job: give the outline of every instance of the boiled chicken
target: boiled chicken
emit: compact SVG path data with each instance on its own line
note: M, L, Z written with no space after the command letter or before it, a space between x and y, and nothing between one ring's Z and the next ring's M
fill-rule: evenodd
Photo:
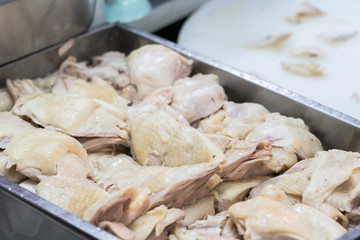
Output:
M181 209L172 208L168 209L166 206L162 205L147 212L141 216L132 223L129 227L130 230L135 233L135 240L158 239L166 239L168 235L169 230L173 227L176 222L184 218L184 213Z
M45 92L39 88L35 86L34 82L30 79L14 80L9 80L9 78L6 82L6 83L8 90L12 97L14 101L14 102L22 96L29 94L41 94Z
M10 111L14 104L13 100L10 94L6 88L2 88L1 90L0 88L0 112L5 111Z
M155 111L142 116L138 116L132 123L130 132L132 145L132 149L137 161L144 166L161 165L171 167L176 167L191 164L206 162L221 163L224 159L224 154L203 134L191 127L185 125L177 119L175 119L171 116L163 109L159 109Z
M130 80L132 84L136 85L138 92L138 97L141 98L158 88L169 86L173 84L175 80L188 76L191 71L192 60L187 59L179 54L168 48L160 45L146 45L136 50L132 51L128 57L128 68Z
M97 172L105 172L103 176L97 184L101 187L111 192L127 189L131 187L138 188L147 188L151 191L150 200L150 208L164 204L169 207L178 207L201 198L209 192L221 181L215 173L218 171L218 166L210 163L204 163L189 165L178 167L150 166L142 166L132 159L121 154L116 156L111 157L116 159L110 163L102 160L98 160ZM99 157L110 158L107 155L99 156Z
M302 204L292 205L282 190L274 185L268 185L255 197L249 200L236 203L230 207L228 211L232 220L236 225L240 235L245 239L260 239L264 238L279 239L307 239L311 240L322 239L335 239L346 233L346 229L335 221L318 210L309 206Z
M94 77L99 77L103 79L116 88L122 88L129 84L129 78L127 75L127 66L126 59L125 55L119 52L108 52L100 56L94 57L93 61L94 61L95 66L87 66L86 62L77 62L76 58L70 57L63 62L60 67L57 74L61 76L62 75L72 76L78 78L85 79L83 80L91 79Z
M12 165L12 164L8 162L8 159L3 151L0 151L0 176L2 176L13 182L18 183L19 183L23 180L26 179L26 176L16 171L16 167Z
M217 75L211 74L205 75L201 74L197 74L190 78L185 78L175 81L174 86L174 96L172 100L171 106L176 110L182 114L186 119L190 123L200 119L206 117L220 109L224 103L227 97L226 96L224 90L219 83L219 79Z
M272 113L265 116L265 121L259 125L252 131L246 136L246 140L251 141L267 140L271 142L272 146L282 148L287 151L296 153L299 158L302 159L312 157L319 151L323 150L320 140L314 135L310 132L308 128L304 123L302 119L297 119L283 116L277 113Z
M125 113L125 109L130 102L126 99L122 98L116 91L113 87L99 77L95 77L88 81L81 79L71 78L58 78L55 82L51 90L52 93L58 95L67 95L80 96L97 99L106 102L115 106L121 110Z
M235 181L231 181L223 182L217 185L215 189L216 208L218 212L224 211L228 209L232 204L244 199L252 188L258 185L271 177L263 176L261 177L256 177Z
M199 127L198 129L202 132L211 134L214 133L230 137L235 139L244 140L248 133L252 131L257 126L261 123L265 121L265 115L270 113L266 108L259 104L253 103L243 103L225 102L223 109L210 116L210 117L200 121Z
M125 139L129 136L125 130L126 124L122 119L123 115L113 106L102 101L97 100L84 97L72 96L60 96L52 94L42 94L40 95L27 95L19 99L12 110L13 113L21 117L28 117L35 123L40 125L48 129L66 133L72 136L81 137L117 137Z
M16 165L16 170L34 180L40 180L52 175L56 175L59 174L63 176L85 178L92 172L92 167L87 159L87 154L85 149L73 138L67 135L60 133L44 129L35 129L31 130L25 131L12 137L4 152L8 162L8 166Z
M185 216L183 220L178 223L181 225L187 226L198 220L201 220L207 218L207 216L211 215L215 215L215 211L214 206L215 199L214 194L210 194L202 198L193 203L182 206L181 209L185 212Z
M94 184L89 181L80 181L77 179L60 176L52 176L45 179L40 182L36 187L36 193L40 196L60 207L81 218L83 217L85 211L99 200L107 198L109 195L109 193L99 188Z
M9 112L0 112L0 149L5 149L9 143L12 137L23 133L29 130L35 129L35 127L31 125L31 124L20 118L14 115Z
M299 197L301 202L320 210L323 203L328 204L343 212L347 212L350 217L355 218L360 216L358 200L358 186L360 182L360 175L359 171L360 163L360 154L338 150L331 150L326 152L322 151L317 153L315 157L301 161L291 168L284 174L267 181L252 190L251 196L255 196L260 189L269 184L274 184L283 190L286 194Z
M178 226L174 229L173 234L169 239L186 240L193 240L191 239L204 240L210 239L217 240L234 240L238 239L238 235L236 231L236 227L228 221L229 216L225 211L214 216L210 215L204 220L199 220L195 222L187 227L183 226Z

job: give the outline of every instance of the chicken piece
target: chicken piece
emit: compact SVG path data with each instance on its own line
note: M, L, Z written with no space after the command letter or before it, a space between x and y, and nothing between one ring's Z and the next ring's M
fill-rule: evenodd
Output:
M318 63L314 62L297 63L287 62L282 62L281 65L283 70L299 75L310 77L319 77L325 75L324 72L324 71L320 65Z
M215 165L210 163L203 163L178 167L149 166L145 167L140 165L132 159L123 155L111 156L118 159L108 165L102 160L97 161L107 170L101 168L97 171L105 171L102 178L97 184L110 192L126 189L131 187L138 188L147 188L151 191L150 200L150 209L157 206L164 204L169 207L178 207L201 198L214 188L219 182L218 178L214 177L219 168ZM109 158L109 156L104 155L99 157Z
M154 45L146 45L131 52L128 58L128 68L130 80L132 84L136 85L138 92L138 97L141 98L158 88L169 86L173 84L175 80L189 76L191 70L192 60L187 59L179 54L168 48L161 45Z
M98 65L88 67L85 62L77 62L76 58L72 57L67 58L61 65L58 71L58 75L66 75L86 80L95 77L99 77L105 80L115 88L119 89L124 87L129 84L129 78L127 74L126 57L122 53L118 53L110 52L98 57L94 57L94 63ZM115 59L117 61L111 61Z
M226 136L230 137L235 139L244 140L248 133L252 131L256 126L265 121L265 115L270 113L266 108L259 104L253 103L243 103L225 102L223 109L210 116L210 117L200 121L199 127L198 129L202 132L211 134L212 133L220 134Z
M271 157L271 143L267 141L259 142L237 141L225 150L225 162L221 163L222 170L220 174L221 178L225 180L237 180L250 177L257 176L261 176L269 174L272 172L271 169L266 168L265 162L270 161Z
M175 239L180 240L189 240L193 239L202 240L208 239L227 240L233 240L237 239L236 236L231 236L228 231L229 225L227 221L229 216L226 212L220 213L214 216L209 215L206 220L199 220L195 222L186 228L186 227L182 226L178 226L174 229L173 234ZM227 232L223 234L224 227Z
M12 164L8 162L8 159L3 151L0 151L0 176L2 176L13 182L18 183L19 183L23 180L26 179L26 176L16 171L16 167L12 165Z
M171 105L174 109L182 114L189 123L193 122L202 118L206 117L215 112L222 107L227 97L226 96L224 90L220 85L218 76L214 74L202 75L204 74L197 74L190 78L185 78L175 81L174 86L174 90L175 94L172 100Z
M82 79L78 79L69 77L71 78L58 78L55 82L52 88L51 93L58 95L66 95L79 96L97 99L108 103L113 105L126 114L125 110L127 106L130 102L126 99L119 96L115 89L110 85L99 77L95 77L90 80L92 81L86 81Z
M266 116L265 122L259 125L251 132L247 135L246 140L250 141L254 141L269 140L274 147L280 147L289 152L293 152L297 154L300 159L312 157L319 151L323 150L321 143L317 137L310 132L308 128L305 124L302 119L297 119L283 116L277 113L273 113Z
M111 194L105 198L100 199L84 211L82 218L87 221L95 225L99 225L100 223L105 221L110 222L119 222L127 225L131 223L148 209L149 205L149 189L144 189L138 190L134 188L129 188L124 191Z
M233 203L243 200L252 188L258 185L268 179L270 178L266 176L256 177L235 181L223 182L217 185L215 189L216 209L219 212L227 210Z
M13 80L9 80L9 78L6 82L6 83L8 90L11 95L11 96L15 103L16 101L16 100L23 96L30 94L40 94L44 93L44 91L37 87L35 85L31 79Z
M360 154L338 150L332 150L325 152L318 152L314 158L303 160L296 164L282 175L271 179L258 186L251 191L251 196L255 196L265 185L273 184L282 189L287 195L299 196L303 203L319 209L323 203L328 204L343 212L351 214L353 218L360 216L358 200L358 194L356 194L356 189L359 184L360 178L359 168L360 164Z
M184 218L185 214L182 210L174 208L168 209L163 205L162 205L152 210L147 212L143 215L137 219L129 227L130 230L135 233L135 239L138 240L152 239L152 238L156 239L160 239L164 237L167 237L167 233L173 224L174 223Z
M2 88L1 90L0 88L0 112L5 111L10 111L14 104L14 102L10 94L6 88Z
M7 147L4 152L8 161L8 166L12 165L16 165L16 170L34 180L40 180L52 175L56 175L59 174L65 176L79 178L84 178L92 172L92 167L87 159L87 154L84 148L75 139L64 134L44 129L33 129L12 137Z
M268 161L264 161L264 167L274 173L278 173L288 169L298 162L298 158L297 156L294 152L290 152L278 147L272 147L271 154L271 159Z
M137 161L142 165L146 166L161 165L171 167L176 167L184 165L206 162L219 163L224 161L224 154L204 135L195 129L185 125L178 120L169 115L164 109L160 109L142 116L138 117L132 121L130 133L132 145L132 149Z
M25 132L25 131L35 129L35 127L31 125L31 124L20 118L14 115L9 112L0 112L0 149L5 149L9 143L12 137Z
M284 192L274 185L268 185L255 197L246 201L236 203L230 207L228 211L232 220L236 225L240 235L243 235L244 239L260 239L264 238L279 239L335 239L346 233L346 229L335 221L318 210L309 206L302 204L291 205Z
M324 51L320 48L312 46L302 46L290 50L289 54L291 55L289 56L295 57L314 58L318 58L323 57L326 55Z
M34 85L38 88L42 90L43 92L48 93L50 92L52 87L54 83L58 77L58 74L55 72L45 77L41 78L32 79Z
M211 215L215 215L214 202L215 198L214 198L213 194L211 194L204 197L193 203L186 205L182 206L181 208L185 213L185 218L181 221L179 223L180 225L187 226L195 222L195 221L207 218L207 216Z
M109 232L123 240L135 240L135 234L122 223L118 222L114 222L104 221L100 223L99 222L99 227L104 230Z
M36 187L39 183L39 181L35 181L31 179L29 179L29 178L25 180L18 185L26 189L31 192L36 193Z
M99 188L94 184L89 181L80 181L77 179L69 178L61 176L52 176L45 179L40 182L36 187L36 193L40 196L47 200L77 216L82 218L85 211L87 209L100 200L108 197L109 193Z
M265 35L253 40L248 42L247 45L247 47L252 48L258 48L275 47L275 48L279 47L287 40L292 36L292 33L287 33L277 33Z
M71 96L59 96L52 94L43 94L41 95L27 95L17 101L12 111L15 114L21 117L28 117L34 122L48 129L66 133L72 136L81 137L117 137L127 139L129 134L125 131L126 123L122 120L123 115L114 106L98 100L83 97Z
M346 31L341 31L329 32L323 33L318 36L318 38L324 42L331 44L334 44L346 41L351 38L355 37L358 33L358 31L356 30L348 30Z
M322 203L318 209L326 215L333 219L344 227L348 227L349 223L349 220L347 216L346 216L333 206L326 203Z

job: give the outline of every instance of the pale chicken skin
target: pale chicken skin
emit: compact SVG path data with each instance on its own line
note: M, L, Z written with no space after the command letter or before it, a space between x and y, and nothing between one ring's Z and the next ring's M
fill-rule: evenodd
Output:
M195 129L185 125L171 116L164 109L159 109L139 119L135 119L132 123L130 132L132 144L132 148L137 161L141 164L145 166L159 165L171 167L176 167L191 164L206 162L221 163L224 159L224 154L204 135Z
M125 130L126 124L122 119L123 115L113 106L104 102L84 97L76 96L60 96L52 94L42 94L40 95L27 95L17 101L12 111L15 114L21 117L28 117L35 123L40 125L48 129L54 130L66 133L72 136L81 137L118 137L126 139L129 136Z
M283 116L278 113L273 113L266 116L265 122L259 125L252 131L246 136L246 140L268 140L273 144L271 146L280 147L287 151L296 153L299 158L302 159L313 157L318 151L322 151L323 149L320 141L315 135L310 132L308 128L302 120L289 117Z
M52 175L56 175L59 174L64 176L85 178L94 170L87 158L86 150L82 147L80 143L70 136L60 133L44 129L35 129L26 131L13 137L4 152L4 153L10 165L16 165L16 170L34 180L40 180Z
M224 103L223 109L210 116L210 117L200 121L199 130L205 133L213 134L214 133L230 137L236 139L240 140L244 140L247 135L257 126L261 123L265 121L265 115L270 113L266 108L259 104L253 103L236 103L229 101Z
M131 187L138 188L148 188L152 194L150 197L150 208L164 204L169 207L177 207L200 198L212 190L221 180L213 176L218 170L217 164L203 163L178 167L150 166L142 166L132 159L123 155L119 155L110 157L115 159L112 164L108 164L104 161L98 160L98 171L105 172L100 180L97 184L110 192L117 191ZM101 157L110 158L106 154Z
M211 74L204 75L202 74L197 74L189 78L185 78L175 81L174 86L174 96L171 103L171 107L172 107L183 115L188 122L190 123L200 119L206 117L215 112L223 106L227 97L222 87L219 83L219 79L217 75Z
M320 239L335 239L346 233L346 229L335 221L318 210L309 206L302 204L292 205L282 190L273 185L268 185L255 197L249 200L237 203L231 206L228 211L232 220L237 226L240 235L247 239L279 238L294 239L307 239L311 240Z
M9 143L12 137L25 132L25 131L35 129L35 127L29 123L22 119L17 116L16 116L9 112L0 112L0 149L5 149Z
M155 45L147 45L131 52L128 58L128 70L131 83L137 87L138 93L138 97L140 99L149 93L158 88L169 86L173 84L175 80L188 76L191 71L192 60L187 59L179 54L168 48L163 46L154 44Z
M269 184L273 184L282 189L286 194L298 197L300 202L311 206L318 209L323 208L323 204L328 204L354 218L360 217L360 214L357 199L359 195L357 189L360 179L359 169L360 163L360 154L338 150L329 150L331 151L317 153L315 157L301 161L295 165L282 175L270 179L252 190L251 196L255 196L263 187ZM343 218L340 212L334 218Z

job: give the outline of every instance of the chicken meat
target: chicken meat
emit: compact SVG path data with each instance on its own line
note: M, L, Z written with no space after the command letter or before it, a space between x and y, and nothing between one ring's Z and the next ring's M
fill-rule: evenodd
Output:
M52 94L43 94L39 95L27 95L19 99L12 110L13 113L21 117L25 117L30 118L33 122L42 126L48 129L66 133L72 136L81 137L117 137L127 139L129 134L125 131L126 123L122 120L123 115L113 106L102 101L97 100L84 97L74 96L60 96Z
M190 78L189 77L177 80L174 84L174 96L172 100L171 105L174 109L182 114L189 123L193 122L202 118L206 117L220 109L223 105L227 97L226 96L223 88L219 83L219 79L217 75L213 74L209 74L205 75L201 74L197 74Z
M258 195L252 199L236 203L231 206L228 211L232 220L236 224L239 234L246 239L261 239L265 238L272 239L307 239L311 240L320 239L335 239L346 233L346 229L338 223L320 211L305 204L301 204L292 205L283 191L279 188L273 185L269 185L260 191Z
M265 115L270 113L266 108L259 104L253 103L243 103L225 102L223 109L219 111L207 118L200 121L198 129L202 132L212 134L214 133L230 137L235 139L244 140L248 133L252 131L257 126L261 123L265 121Z
M132 51L128 57L128 70L131 83L137 87L138 93L138 97L140 99L149 93L158 88L169 86L173 84L175 80L188 76L191 71L192 60L187 59L179 54L168 48L163 46L154 44L155 45L147 45L139 48L139 49Z

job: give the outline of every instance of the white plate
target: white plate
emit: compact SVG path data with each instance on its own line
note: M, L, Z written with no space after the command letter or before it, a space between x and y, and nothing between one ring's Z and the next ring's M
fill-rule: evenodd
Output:
M325 13L323 16L305 18L300 24L289 23L286 19L295 15L297 7L304 1L300 0L216 0L210 0L189 17L183 26L179 34L178 43L188 48L233 66L241 70L255 75L315 100L325 105L343 112L360 120L360 15L358 11L360 7L360 1L354 0L314 0L308 2ZM304 77L283 70L280 64L285 61L299 63L314 61L324 69L325 75L320 77ZM291 32L292 36L279 49L269 48L253 49L248 47L248 43L262 35ZM306 45L320 47L327 55L318 59L294 58L289 55L289 50ZM331 44L321 41L318 36L324 33L335 33L349 31L359 31L355 36L339 43Z

